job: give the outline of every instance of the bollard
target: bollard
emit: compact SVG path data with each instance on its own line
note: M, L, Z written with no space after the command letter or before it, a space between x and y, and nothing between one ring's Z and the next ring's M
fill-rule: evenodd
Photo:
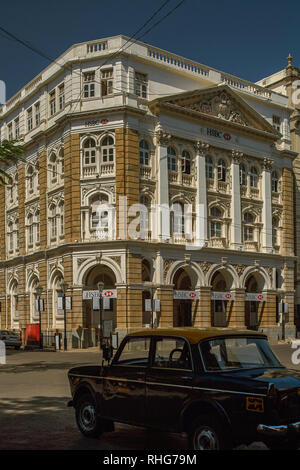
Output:
M0 364L6 364L6 346L4 342L5 341L0 340Z

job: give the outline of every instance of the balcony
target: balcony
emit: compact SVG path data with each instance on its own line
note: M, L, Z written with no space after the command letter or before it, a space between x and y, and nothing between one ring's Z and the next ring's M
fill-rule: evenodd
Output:
M218 191L225 193L227 193L228 187L228 183L224 181L218 181Z
M210 240L210 247L215 248L226 248L227 243L226 242L226 238L222 237L211 237Z
M100 165L100 173L98 170L97 165L85 166L83 168L83 178L90 178L114 176L115 174L115 168L114 163L106 163Z
M152 178L152 174L151 167L147 166L140 166L140 177L141 179L150 180Z
M272 192L272 202L279 204L281 204L281 193L276 192Z
M207 184L207 190L210 191L214 191L215 189L214 179L207 178L209 179L206 180Z
M254 241L244 241L244 247L245 251L258 251L258 242Z
M190 186L190 187L194 185L194 179L193 175L186 174L182 174L182 185L185 186Z
M254 187L251 187L250 190L250 198L259 199L259 189Z

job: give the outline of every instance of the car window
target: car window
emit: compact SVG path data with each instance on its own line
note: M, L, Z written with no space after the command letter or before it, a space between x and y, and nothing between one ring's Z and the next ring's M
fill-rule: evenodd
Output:
M124 365L134 365L145 366L148 364L148 360L150 348L150 338L140 337L129 337L121 351L121 352L113 363L113 364Z
M153 367L157 367L175 369L191 369L191 361L189 347L187 343L184 339L178 338L161 338L156 340L155 347L155 354L154 358Z

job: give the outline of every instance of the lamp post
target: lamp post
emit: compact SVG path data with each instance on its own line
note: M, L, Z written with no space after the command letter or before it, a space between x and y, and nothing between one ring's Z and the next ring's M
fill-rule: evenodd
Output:
M68 350L67 349L67 332L66 313L66 309L65 294L69 286L68 285L68 284L63 281L62 281L60 285L61 291L62 289L63 297L62 295L63 303L64 322L64 351Z
M154 290L156 290L152 287L149 288L151 300L151 328L154 328L153 309L153 300Z
M103 349L103 327L102 308L102 296L104 287L104 283L102 282L98 282L97 287L98 287L99 295L99 310L100 328L100 339L99 337L100 345L100 349Z
M41 315L40 302L40 298L41 294L43 291L43 289L39 283L36 288L36 292L38 304L39 323L39 345L40 349L43 349L43 343L41 327L42 326L41 321Z

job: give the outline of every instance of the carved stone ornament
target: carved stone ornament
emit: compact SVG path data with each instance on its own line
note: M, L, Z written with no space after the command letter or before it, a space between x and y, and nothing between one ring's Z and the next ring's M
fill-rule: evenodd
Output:
M266 272L267 272L270 279L272 285L273 273L273 268L271 267L265 267Z
M246 268L246 266L237 264L234 264L232 265L240 277L241 276L242 276Z
M172 137L171 134L169 134L165 132L160 128L157 129L155 136L156 134L157 144L158 144L162 146L168 146L170 143Z
M198 141L193 144L196 153L202 155L206 153L209 149L210 145L207 143L202 141Z
M77 266L80 267L82 263L83 264L88 258L78 258L77 261Z
M244 126L249 125L243 114L238 108L236 108L230 96L224 91L213 97L213 98L202 100L197 103L193 103L184 107L206 114L209 114Z
M163 262L164 275L164 279L165 279L168 271L171 265L174 261L175 260L169 259L164 259Z
M120 268L121 266L121 256L110 256L111 259L115 262L116 262L116 263Z
M209 270L212 264L213 263L205 262L200 262L199 265L201 269L204 274L205 276L206 274Z
M232 158L234 162L234 163L239 164L241 159L242 159L244 154L242 154L244 153L236 150L232 150Z
M272 167L274 162L275 161L269 158L264 158L263 163L263 170L270 171L272 171Z

